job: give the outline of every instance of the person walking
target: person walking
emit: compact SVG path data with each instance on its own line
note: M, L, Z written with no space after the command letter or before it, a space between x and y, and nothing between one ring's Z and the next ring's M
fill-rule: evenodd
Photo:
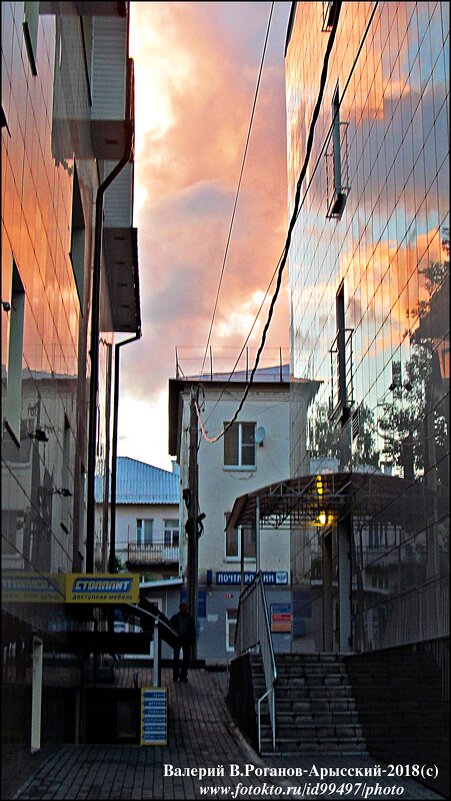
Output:
M189 613L188 603L182 602L179 607L179 612L171 617L170 622L172 626L178 634L178 642L174 645L173 666L173 681L188 682L188 668L190 663L191 651L196 641L196 629L194 619ZM182 650L182 661L180 670L180 650Z

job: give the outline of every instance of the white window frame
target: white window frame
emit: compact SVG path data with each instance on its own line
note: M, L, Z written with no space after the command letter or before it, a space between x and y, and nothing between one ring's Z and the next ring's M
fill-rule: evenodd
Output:
M256 423L251 421L241 421L232 423L232 427L237 427L238 431L238 464L226 464L225 459L225 453L227 430L224 438L224 470L231 470L252 471L256 470L256 450L255 435ZM254 436L254 440L253 444L254 450L254 459L252 464L243 464L243 426L253 426ZM224 421L224 428L229 424Z
M163 540L164 546L169 547L179 547L180 535L180 530L179 521L174 518L169 519L164 519L164 523ZM168 543L166 540L166 534L170 535L170 540ZM174 534L176 534L176 542L174 542Z
M143 547L152 545L154 542L154 518L137 518L136 523L136 543L137 547ZM146 542L145 527L146 523L151 523L150 540Z

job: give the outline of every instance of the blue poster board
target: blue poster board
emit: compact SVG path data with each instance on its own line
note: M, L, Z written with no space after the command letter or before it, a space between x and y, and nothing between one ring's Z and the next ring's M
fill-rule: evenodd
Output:
M167 688L156 687L152 688L141 688L141 745L167 745Z

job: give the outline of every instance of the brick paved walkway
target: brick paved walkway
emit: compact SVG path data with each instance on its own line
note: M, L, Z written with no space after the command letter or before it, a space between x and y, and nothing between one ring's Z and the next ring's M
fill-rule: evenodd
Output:
M317 768L330 765L332 760L315 758L310 762L296 758L271 758L263 762L248 745L236 728L225 703L227 679L226 673L192 670L188 684L172 684L170 669L162 669L162 684L169 686L169 734L167 747L142 747L135 745L67 745L59 747L22 785L14 797L18 799L155 799L191 799L234 796L235 788L240 785L235 798L300 797L305 780L252 775L232 777L230 765L237 765L244 774L248 765L263 766L308 767L314 762ZM180 768L216 768L224 765L224 774L201 779L197 776L164 776L164 765ZM414 782L396 780L396 784L404 786L403 799L440 799L438 795ZM333 759L333 765L375 765L373 760ZM134 669L127 669L117 678L121 686L132 686ZM150 671L138 670L139 686L149 686L151 681ZM331 793L321 797L341 799L363 797L355 795L343 795ZM395 781L380 779L379 785L386 788ZM370 794L371 799L387 798L386 794ZM328 780L340 784L348 779ZM214 788L203 795L200 789ZM315 780L309 779L310 784L318 784Z

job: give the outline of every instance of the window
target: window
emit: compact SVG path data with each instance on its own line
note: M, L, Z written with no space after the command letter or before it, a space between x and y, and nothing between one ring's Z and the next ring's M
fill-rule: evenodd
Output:
M70 257L72 264L75 281L81 310L83 314L84 276L84 261L85 239L85 224L80 190L76 165L74 165L73 197L72 202L72 210L71 233Z
M246 469L251 468L255 468L256 462L255 439L255 423L244 423L234 423L227 430L224 436L224 465L230 467L236 467ZM225 421L224 426L229 425Z
M256 530L255 526L249 526L234 528L227 528L227 525L230 515L226 514L226 544L225 549L227 559L241 561L241 542L243 533L243 537L244 559L256 559Z
M164 545L171 547L178 547L179 543L179 521L174 519L164 520Z
M39 2L24 2L24 11L23 28L27 51L28 56L32 73L37 76L36 57L38 28L39 12Z
M353 330L345 328L345 309L344 286L342 281L336 293L336 317L337 333L330 350L331 382L331 404L332 418L340 416L342 424L346 423L349 418L351 408L353 404L353 343L352 338Z
M340 122L340 105L339 88L337 83L332 102L332 128L331 147L326 153L327 212L325 217L340 219L343 213L349 191L348 178L349 167L348 162L348 151L347 134L348 122Z
M0 109L0 126L1 128L6 127L7 130L9 135L11 136L9 129L5 112L3 106L1 106Z
M226 652L233 652L235 648L235 636L237 620L237 609L226 609Z
M92 82L92 50L93 26L92 17L86 16L80 16L80 24L82 37L84 64L89 100L89 105L92 106L91 86Z
M387 528L387 524L378 522L370 522L368 528L368 548L371 550L378 550L388 547Z
M5 405L5 420L9 430L16 440L17 444L20 445L22 394L22 365L25 295L24 289L15 261L13 264L11 302L9 325L9 332L7 378L7 387Z
M140 546L151 545L153 540L153 519L137 519L137 545Z

